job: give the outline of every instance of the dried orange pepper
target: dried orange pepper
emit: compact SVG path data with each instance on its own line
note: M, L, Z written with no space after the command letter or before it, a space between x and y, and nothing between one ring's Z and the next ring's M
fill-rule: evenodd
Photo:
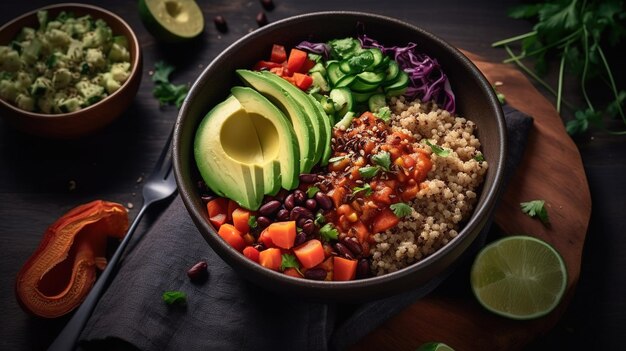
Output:
M47 229L39 246L18 273L16 281L16 297L22 308L31 313L46 318L55 318L70 312L82 302L95 282L96 276L96 267L102 269L106 263L105 252L107 237L123 238L128 228L128 212L121 204L97 200L79 206L66 213Z

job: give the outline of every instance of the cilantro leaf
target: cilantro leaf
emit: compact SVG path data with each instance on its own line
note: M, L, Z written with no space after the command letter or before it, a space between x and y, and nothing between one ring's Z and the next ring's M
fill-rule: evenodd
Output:
M380 167L376 166L365 166L367 167L362 167L358 170L361 177L366 179L374 177L380 171Z
M389 168L391 164L390 153L386 151L380 151L380 152L376 154L371 156L371 159L373 163L383 168L384 170L389 171Z
M299 271L300 265L298 261L294 255L290 254L282 254L281 258L281 263L280 270L283 271L288 268L294 268Z
M258 225L256 218L256 216L252 215L251 215L248 220L248 223L249 227L253 229L257 227Z
M371 195L373 191L369 183L365 183L363 187L357 187L353 188L353 195L355 195L360 192L363 192L363 196L367 196Z
M331 223L327 223L322 227L320 228L319 233L322 240L328 241L333 240L337 240L339 234L337 230Z
M411 214L413 210L412 207L405 203L397 203L390 205L390 208L398 218L401 218L407 216Z
M179 108L182 104L188 92L189 87L185 84L178 85L172 84L169 80L169 75L173 72L174 67L163 62L164 61L160 61L155 64L155 70L152 79L155 83L155 87L153 89L153 96L158 99L161 105L172 104Z
M391 111L389 107L387 106L383 106L373 115L387 123L390 121L391 117Z
M152 81L156 83L166 83L164 84L170 83L169 79L169 75L175 70L174 66L168 64L162 61L155 62L155 68L154 72L152 76Z
M531 217L535 218L535 217L539 219L546 225L550 223L547 211L545 207L545 200L532 200L532 201L520 203L521 209L523 213L525 213Z
M181 291L167 291L163 293L162 298L165 303L169 305L179 304L183 305L186 304L186 299L187 297L185 293Z
M326 220L324 216L319 212L315 214L314 224L319 227L320 226L326 222Z
M425 143L431 148L432 152L439 156L440 157L445 157L449 156L450 152L450 150L444 148L438 145L434 144L432 144L429 140L425 139Z
M319 188L315 186L312 186L307 189L306 193L308 197L309 198L313 198L318 191L319 193L320 189Z
M474 155L474 160L479 161L477 162L481 162L485 161L484 155L482 153L478 153L475 157Z
M328 162L331 163L337 162L342 160L348 157L348 155L343 155L341 156L337 156L329 159Z

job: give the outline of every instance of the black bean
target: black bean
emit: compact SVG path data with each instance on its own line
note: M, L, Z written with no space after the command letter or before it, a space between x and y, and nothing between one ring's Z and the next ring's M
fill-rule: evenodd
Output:
M272 222L268 217L263 216L260 216L256 218L257 224L261 229L268 227Z
M222 16L219 15L214 18L214 22L217 29L219 31L223 33L227 32L228 30L227 22L223 16Z
M309 219L313 219L314 217L313 213L309 210L305 208L300 206L295 206L291 211L290 216L290 220L296 220L301 217L303 217Z
M345 237L342 241L342 242L355 256L359 256L362 252L362 248L359 242L355 238L351 237Z
M296 205L294 194L288 194L284 201L284 207L288 210L292 210Z
M305 193L301 190L300 189L296 189L293 194L295 199L295 203L298 205L303 205L305 202L307 198Z
M308 270L304 273L304 277L307 279L316 280L325 280L327 273L324 269L320 268L314 268Z
M295 239L294 246L298 246L306 241L307 235L303 232L299 232L298 234L297 232Z
M282 189L278 192L279 193L274 196L276 200L283 202L289 193L287 190L283 189Z
M252 245L252 247L253 247L259 251L262 251L266 249L265 245L261 242L258 242Z
M259 214L263 216L269 216L267 217L274 215L278 210L281 206L281 203L277 200L271 200L259 208Z
M313 233L315 229L315 225L312 220L308 219L307 219L303 225L302 228L303 232L309 235Z
M268 11L270 11L274 9L274 4L272 0L261 0L261 3L264 9Z
M279 221L287 221L289 218L289 210L285 209L286 208L283 208L279 209L276 215L276 219Z
M208 265L206 261L199 261L188 270L187 269L187 274L190 280L195 283L206 281L208 277L208 273L207 269Z
M359 279L367 278L370 274L370 265L368 260L364 258L363 258L361 259L360 259L357 265L356 274L356 278Z
M317 201L314 199L307 199L305 202L305 207L310 210L313 211L317 208Z
M318 174L300 174L299 177L300 181L304 183L312 183L316 182L318 178L317 175Z
M305 223L308 219L304 217L300 217L296 219L296 221L297 227L302 228L303 228Z
M321 192L317 192L315 195L315 199L320 207L325 210L329 210L332 209L333 205L332 200L329 196Z
M352 253L346 246L339 242L338 242L333 245L334 248L340 256L342 256L348 259L354 259L354 257Z
M260 11L257 15L256 17L256 21L259 26L261 27L268 24L268 20L266 15L264 11Z

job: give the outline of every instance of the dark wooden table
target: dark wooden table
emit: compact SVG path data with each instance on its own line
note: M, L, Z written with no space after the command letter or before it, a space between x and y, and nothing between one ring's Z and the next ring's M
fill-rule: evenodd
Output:
M179 67L172 78L177 83L192 82L219 52L239 38L258 27L254 18L262 8L259 1L198 0L207 21L203 40L200 45L175 49L159 44L149 35L140 22L135 1L111 0L107 1L85 1L111 10L126 20L139 36L144 55L144 70L141 88L129 110L117 121L102 131L87 138L69 141L42 140L16 131L0 119L0 281L0 310L3 314L0 341L0 350L43 349L49 344L68 319L42 320L28 316L18 306L14 296L13 286L16 273L37 246L45 229L59 216L74 206L95 199L104 199L128 205L132 219L141 203L139 179L151 170L178 112L172 107L161 108L151 94L153 85L148 74L157 60L165 60ZM622 253L626 248L626 220L623 214L626 209L626 186L619 184L626 172L626 139L595 132L576 141L584 162L593 201L593 211L583 257L581 277L575 297L561 321L553 331L537 340L529 349L599 349L623 346L626 342L623 332L626 328L626 256ZM496 62L506 57L504 51L490 47L491 42L528 31L531 27L530 23L508 19L505 11L519 1L507 0L498 2L441 0L428 2L402 1L276 1L274 10L266 13L270 22L293 15L320 10L359 10L395 17L431 31L454 45ZM25 12L53 2L36 0L22 1L9 0L2 3L0 23L4 23ZM215 15L225 16L230 30L224 34L218 32L211 21ZM138 230L143 230L157 214L150 213Z

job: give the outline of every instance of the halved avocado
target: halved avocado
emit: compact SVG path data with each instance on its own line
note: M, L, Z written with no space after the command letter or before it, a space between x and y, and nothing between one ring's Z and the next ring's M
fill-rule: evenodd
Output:
M316 139L311 120L305 113L302 107L292 96L273 81L265 77L259 72L241 69L236 72L244 82L258 91L266 97L280 109L290 120L297 138L300 154L300 167L299 171L302 173L309 173L313 167L316 150Z
M232 89L232 95L209 111L198 127L194 142L194 155L199 172L206 183L216 194L230 198L243 207L252 210L258 210L264 195L276 193L281 186L291 190L298 185L299 156L294 133L289 122L279 109L259 93L250 88L236 87Z
M153 36L159 40L166 42L179 42L191 39L196 37L202 33L204 29L204 18L201 10L194 0L139 0L138 6L140 17L146 28Z

